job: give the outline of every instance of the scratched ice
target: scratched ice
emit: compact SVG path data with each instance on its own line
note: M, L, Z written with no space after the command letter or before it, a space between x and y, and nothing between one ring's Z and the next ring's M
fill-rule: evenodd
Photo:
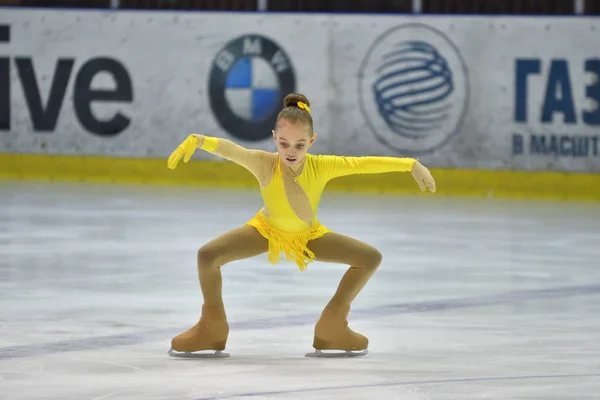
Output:
M77 185L3 183L0 188L0 398L4 400L90 400L251 398L276 399L499 399L580 400L597 399L600 392L600 267L600 204L449 199L436 196L397 197L326 194L319 217L328 227L376 245L384 254L383 265L353 305L350 326L371 338L370 355L359 359L312 359L303 357L311 349L313 324L336 286L346 266L315 263L303 274L292 263L270 266L263 255L224 267L224 292L231 328L228 349L230 360L178 360L167 356L170 338L193 324L199 316L201 298L196 276L196 249L203 243L249 219L261 204L257 193L222 190Z

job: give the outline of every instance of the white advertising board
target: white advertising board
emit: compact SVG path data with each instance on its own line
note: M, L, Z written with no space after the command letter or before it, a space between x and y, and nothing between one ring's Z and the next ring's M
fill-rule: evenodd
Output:
M337 128L351 136L351 141L336 141L336 151L342 153L411 154L436 166L454 168L521 169L576 171L600 171L600 47L600 20L591 18L491 17L380 17L368 19L347 15L332 33L337 49L349 49L333 56L334 63L339 62L334 87L338 88L337 96L348 99L344 107L348 112Z
M324 16L299 20L291 15L274 19L250 15L183 13L20 10L4 9L1 24L10 36L0 43L0 62L8 66L10 77L0 96L8 99L0 109L0 151L145 157L166 157L186 135L194 132L230 138L248 147L274 149L271 131L274 119L283 105L283 97L288 92L324 93L328 85L328 71L321 68L328 55L328 42L322 38ZM312 98L315 119L323 126L328 126L327 97L315 94ZM315 151L327 151L328 133L324 131ZM196 157L213 157L199 151ZM0 75L0 89L7 78Z
M600 21L593 18L395 16L312 14L197 13L3 9L0 24L0 151L5 152L155 157L165 157L188 133L195 132L230 138L248 147L274 150L270 134L284 95L295 90L309 96L319 138L312 151L337 154L415 156L432 166L455 168L514 169L573 171L600 171ZM195 157L212 157L200 151Z

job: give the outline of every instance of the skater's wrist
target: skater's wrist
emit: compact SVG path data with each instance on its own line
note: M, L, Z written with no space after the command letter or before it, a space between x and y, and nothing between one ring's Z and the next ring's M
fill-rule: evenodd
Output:
M199 140L199 143L198 148L211 153L215 151L217 148L219 144L219 138L214 137L210 137L202 135L198 135L201 136L201 140Z
M202 149L202 147L204 143L204 135L196 134L192 134L192 136L196 139L197 143L196 149Z

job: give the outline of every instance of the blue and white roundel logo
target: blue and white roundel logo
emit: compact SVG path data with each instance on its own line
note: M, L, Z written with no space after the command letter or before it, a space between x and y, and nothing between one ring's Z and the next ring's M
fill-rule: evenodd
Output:
M417 23L411 23L392 28L380 36L370 47L360 67L359 74L359 100L362 112L375 137L386 146L400 153L418 155L432 152L442 147L459 131L468 107L469 87L467 69L458 49L443 33L431 27Z
M229 41L215 57L209 77L209 93L211 108L221 127L233 136L244 140L259 141L270 137L277 115L282 107L283 99L286 95L295 91L296 78L290 59L284 50L272 40L260 35L245 35Z

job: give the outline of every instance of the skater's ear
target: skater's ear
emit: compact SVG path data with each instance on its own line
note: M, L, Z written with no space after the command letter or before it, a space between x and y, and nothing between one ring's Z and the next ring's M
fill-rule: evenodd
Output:
M311 137L309 141L308 147L310 148L313 144L315 141L317 137L318 136L316 132L314 132Z
M273 140L276 141L276 134L275 130L272 130Z

